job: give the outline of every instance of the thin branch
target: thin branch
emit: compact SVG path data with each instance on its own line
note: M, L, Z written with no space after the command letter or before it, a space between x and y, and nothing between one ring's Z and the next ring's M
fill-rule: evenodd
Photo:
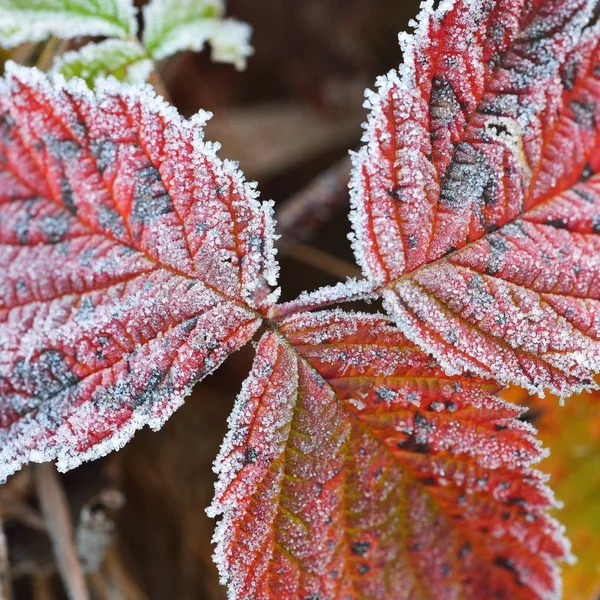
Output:
M334 216L343 206L348 204L348 185L351 166L350 159L347 155L321 174L305 188L285 201L276 212L277 227L278 233L282 236L279 247L282 251L295 242L308 239L315 230Z
M65 52L69 47L71 43L67 40L62 40L55 37L50 37L44 46L36 62L36 66L41 70L47 71L52 67L55 57Z
M51 589L50 580L48 576L43 574L35 574L32 578L32 586L33 596L34 600L55 600Z
M13 596L12 591L9 560L7 542L4 530L4 526L2 518L0 516L0 600L12 600Z
M286 248L285 254L298 261L320 270L338 279L345 279L348 277L361 277L361 270L354 264L330 254L310 245L297 242Z
M38 496L41 509L52 544L59 572L70 600L89 600L89 595L84 574L76 550L72 520L66 497L55 468L51 463L36 465L34 471Z
M0 497L0 520L8 518L13 519L36 531L42 532L46 532L46 526L38 512L28 504L16 498L6 498Z

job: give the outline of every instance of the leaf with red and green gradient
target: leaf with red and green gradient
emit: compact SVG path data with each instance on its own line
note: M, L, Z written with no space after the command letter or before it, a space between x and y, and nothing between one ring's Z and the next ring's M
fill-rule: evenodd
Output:
M148 89L104 83L93 94L81 81L65 83L62 78L48 79L38 71L11 66L0 84L0 480L27 462L57 459L60 468L69 468L121 446L144 424L158 428L181 403L193 384L218 366L228 354L245 344L260 325L262 312L269 304L264 280L274 283L276 268L273 260L271 206L258 202L253 185L246 183L234 166L217 158L214 147L201 141L202 115L187 122Z
M555 503L542 475L530 466L544 455L528 426L517 419L523 411L495 396L499 386L468 375L448 378L437 363L411 343L383 316L328 311L288 318L277 332L268 332L261 338L250 377L246 380L230 420L230 430L216 463L219 479L210 515L224 514L215 537L217 548L215 557L231 600L381 600L438 599L501 600L550 599L560 597L556 561L568 557L568 547L556 522L546 513Z
M538 393L546 389L563 396L590 385L593 374L600 370L600 156L597 151L600 131L600 26L596 24L597 0L458 0L442 2L434 11L431 2L424 4L414 36L403 36L404 64L378 81L379 90L368 97L370 112L364 146L355 157L353 183L354 249L365 275L380 288L387 309L407 336L436 357L449 374L466 369L503 382L514 382Z

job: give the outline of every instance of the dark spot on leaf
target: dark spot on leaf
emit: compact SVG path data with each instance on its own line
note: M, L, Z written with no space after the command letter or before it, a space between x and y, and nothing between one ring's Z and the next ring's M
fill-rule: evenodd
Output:
M580 176L579 181L582 182L586 181L595 173L592 169L590 163L586 164Z
M360 563L362 564L359 564L357 569L359 574L361 575L365 575L370 572L370 566L364 563Z
M110 207L105 205L98 205L96 211L97 209L98 224L106 231L111 233L117 237L121 236L124 230L124 224L121 216L117 211Z
M90 319L93 313L95 308L92 300L88 297L84 297L80 302L76 317L76 321L86 321Z
M505 124L499 123L492 123L494 122L486 124L486 129L490 130L495 136L499 136L503 134L508 134L508 129Z
M574 60L569 60L563 67L560 74L561 76L561 81L566 90L572 90L574 86L576 73L577 72L578 62Z
M59 140L49 135L46 135L43 140L48 152L54 157L64 161L78 159L81 151L81 146L74 140Z
M359 556L364 556L370 548L371 546L370 542L366 541L360 541L352 544L351 549L352 553Z
M40 224L41 229L50 244L57 244L65 237L69 229L69 223L67 215L62 212L52 215L47 215L41 219Z
M98 170L102 173L116 162L117 150L117 144L108 138L99 138L91 141L90 144L90 151L95 158Z
M515 580L518 584L522 584L521 583L518 578L518 572L513 561L509 558L501 555L499 555L494 558L493 564L498 567L503 569L511 573L516 576Z
M61 194L63 203L65 207L72 215L76 215L78 210L76 205L75 205L73 193L69 180L64 176L61 181Z
M458 560L462 560L471 552L473 548L471 543L470 542L466 542L466 543L462 545L458 552Z
M567 223L562 219L554 219L550 218L546 220L545 224L558 229L567 229Z
M25 245L28 243L29 225L32 217L28 214L23 214L18 220L15 224L14 230L18 240L20 244Z
M579 196L585 201L591 204L595 203L595 195L591 192L579 186L575 186L572 191Z
M156 392L161 388L167 387L168 377L168 372L157 368L153 369L145 385L143 392L136 397L134 401L135 406L140 406L151 403L155 400Z
M504 256L510 247L509 243L501 236L497 234L489 236L488 241L490 251L489 254L486 265L486 274L491 275L495 275L501 270Z
M398 185L393 188L394 189L388 190L388 194L390 198L394 199L395 201L402 202L404 201L402 193L405 188L406 190L406 186Z
M494 194L495 174L488 164L484 156L469 143L463 142L456 147L453 159L443 179L440 194L440 204L444 205L453 210L458 210L473 204L480 205L490 201L490 197Z
M255 463L258 457L258 451L253 447L249 447L245 449L244 458L244 465L253 464Z
M419 479L420 483L421 483L425 486L432 486L437 484L437 481L432 477L425 477Z
M573 113L574 119L577 124L587 129L593 130L596 126L596 122L595 113L596 107L595 103L575 100L571 100L568 105Z
M174 207L171 199L162 183L158 169L151 165L138 170L137 175L137 180L134 189L133 196L132 219L143 224L149 224L161 216L167 214L174 212Z
M457 409L457 405L453 401L449 401L447 402L446 403L446 409L450 412L452 413L456 411Z
M427 424L427 420L425 416L420 412L419 411L415 411L414 419L415 423L416 426L421 427L426 426Z
M188 319L182 323L181 323L180 327L183 332L188 333L194 329L199 319L199 316L195 316L189 319Z
M432 80L432 86L430 98L430 113L432 118L443 123L449 123L453 121L460 112L460 106L453 88L451 84L444 78L436 75Z
M396 396L396 392L388 387L382 385L378 387L375 391L376 395L380 400L389 401L393 400Z
M510 497L506 499L504 503L509 506L516 506L525 507L527 504L526 500L522 497Z
M444 332L445 338L445 339L449 344L454 345L456 344L459 338L458 332L453 328L449 328Z

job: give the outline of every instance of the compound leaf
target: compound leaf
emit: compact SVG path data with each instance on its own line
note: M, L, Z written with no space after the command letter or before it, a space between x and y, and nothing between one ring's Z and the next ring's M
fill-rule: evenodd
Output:
M164 58L184 50L200 51L208 41L211 45L213 61L233 64L239 69L244 69L247 57L254 52L249 42L252 30L249 25L234 19L224 19L225 8L223 0L151 0L143 9L145 27L143 38L148 54L156 60Z
M0 423L0 479L27 462L54 459L64 470L123 445L141 425L159 426L179 406L193 384L214 369L254 334L269 303L264 279L275 284L271 206L259 202L253 185L246 183L232 164L218 159L213 146L201 140L202 114L188 122L147 87L135 88L105 80L93 94L81 80L49 79L38 71L9 65L6 77L0 83Z
M96 44L91 42L78 50L70 51L57 58L53 66L53 71L60 73L68 79L75 77L81 77L92 89L97 78L111 76L126 83L137 83L146 81L153 68L153 63L146 55L142 46L134 41L109 39Z
M442 2L435 11L431 2L425 3L414 35L402 37L405 61L401 68L380 79L378 92L369 96L370 113L364 146L355 157L353 183L354 248L365 275L379 286L387 308L404 333L439 360L449 373L465 369L541 393L545 388L563 396L590 385L594 373L600 370L600 271L598 267L600 207L600 155L598 149L600 106L600 30L594 14L597 2L590 0L455 0Z
M0 0L0 21L10 24L6 30L0 25L1 38L0 44L5 47L11 47L26 42L35 42L40 41L52 35L66 39L82 36L101 36L127 38L134 36L137 30L136 10L131 0L103 0L99 2L92 0Z
M386 317L329 311L292 317L282 323L279 332L267 332L260 341L252 371L239 396L230 423L231 428L215 466L220 475L210 515L224 514L216 532L216 560L232 600L248 600L325 598L329 600L451 598L523 600L560 597L555 562L569 555L560 528L545 511L555 504L541 474L529 466L543 455L528 426L517 419L523 411L495 396L498 386L470 376L447 377L436 363L405 338Z

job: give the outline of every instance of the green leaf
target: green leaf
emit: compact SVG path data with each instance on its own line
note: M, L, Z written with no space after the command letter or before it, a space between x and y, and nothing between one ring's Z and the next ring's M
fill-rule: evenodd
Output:
M137 23L135 18L136 10L131 0L0 0L0 22L1 46L12 47L22 43L40 41L52 35L66 39L81 36L102 36L124 38L133 37L137 30ZM6 29L3 23L8 23Z
M222 0L152 0L143 10L145 27L143 40L149 55L157 60L184 50L201 51L207 42L211 44L213 61L231 63L239 69L244 69L246 62L246 58L252 54L252 48L249 42L252 30L248 24L232 19L224 19L224 5Z
M75 77L79 77L85 80L88 85L93 88L96 78L112 76L121 81L131 83L137 83L146 81L153 67L153 63L146 55L142 46L134 41L109 39L97 44L91 43L76 51L69 52L57 58L52 71L60 73L68 79Z

